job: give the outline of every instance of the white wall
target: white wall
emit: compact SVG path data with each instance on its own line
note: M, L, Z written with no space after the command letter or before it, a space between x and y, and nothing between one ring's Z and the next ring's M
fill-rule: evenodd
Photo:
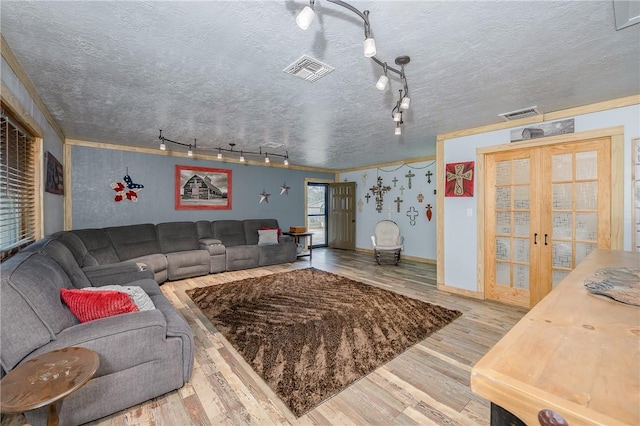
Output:
M50 152L63 164L63 142L51 126L42 112L38 107L23 84L3 57L1 63L0 74L3 85L11 94L3 93L3 96L12 95L17 101L22 108L30 114L30 118L37 123L43 133L37 136L42 137L43 141L43 157L47 150ZM63 230L64 226L64 196L48 193L43 191L43 230L45 236ZM44 158L41 159L41 171L43 169L41 187L44 188L44 183L46 168L43 164Z
M397 223L405 239L403 255L435 261L436 257L436 196L433 192L436 188L436 166L435 161L408 163L343 173L339 177L340 182L345 180L356 182L356 203L362 202L361 209L356 205L356 248L372 249L371 237L375 225L379 220L390 219ZM383 209L381 213L376 212L375 196L372 195L368 202L365 197L371 187L377 184L378 175L383 179L383 185L392 187L383 197ZM417 212L413 226L407 213L412 206ZM430 222L426 216L426 207L428 203L432 206L432 218ZM411 189L408 188L408 180L406 176L410 170L413 174ZM400 212L397 211L397 205L394 201L398 197L403 200L400 206ZM430 185L427 181L426 174L430 170L432 174ZM423 202L418 201L418 194L423 194ZM394 176L397 180L395 187L393 182Z
M477 198L475 197L457 198L444 197L444 273L443 284L465 290L478 291L477 260L477 232L478 226L476 214ZM624 250L631 250L632 225L631 220L631 159L632 154L631 139L640 136L640 104L621 108L575 116L575 133L623 125L624 129L625 148L624 155ZM496 131L445 140L443 164L454 162L475 161L477 148L502 144L510 142L510 128ZM472 209L473 217L467 217L467 209ZM473 181L477 184L477 179Z

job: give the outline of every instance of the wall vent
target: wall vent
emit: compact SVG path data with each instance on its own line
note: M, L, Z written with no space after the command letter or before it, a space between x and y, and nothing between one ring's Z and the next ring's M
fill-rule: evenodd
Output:
M323 77L334 70L334 68L316 59L306 55L304 55L283 70L284 72L307 81L310 82L314 82Z
M497 115L506 121L510 121L539 115L541 115L536 106L526 108L505 113L498 114Z

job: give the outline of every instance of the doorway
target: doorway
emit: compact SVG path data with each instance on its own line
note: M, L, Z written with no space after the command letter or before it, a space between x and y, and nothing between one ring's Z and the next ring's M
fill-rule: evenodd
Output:
M307 231L313 233L313 247L327 247L327 230L328 216L327 212L328 198L328 183L307 182L306 207L306 216Z

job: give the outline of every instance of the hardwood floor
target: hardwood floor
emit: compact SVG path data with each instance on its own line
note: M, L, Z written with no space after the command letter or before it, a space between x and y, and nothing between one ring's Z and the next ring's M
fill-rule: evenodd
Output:
M273 424L316 425L387 424L489 425L489 403L471 392L469 385L471 367L526 313L525 309L454 295L437 290L435 286L435 266L403 260L399 267L392 264L376 265L372 255L358 252L324 249L316 249L311 263L306 257L294 263L212 275L165 283L162 290L187 320L193 329L196 341L195 365L191 381L179 390L91 423L96 426L147 425L264 425ZM461 317L301 417L296 418L200 312L185 293L185 289L217 284L310 266L335 273L408 296L462 311ZM3 416L2 425L17 425L23 422L23 416Z

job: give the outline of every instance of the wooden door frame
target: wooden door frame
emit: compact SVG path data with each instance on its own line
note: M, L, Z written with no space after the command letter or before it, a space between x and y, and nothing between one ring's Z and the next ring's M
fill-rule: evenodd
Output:
M485 211L484 207L485 197L485 155L492 154L499 152L531 148L601 138L610 138L611 142L611 236L611 250L623 250L624 233L624 126L616 126L597 130L574 133L531 140L478 148L476 150L477 202L477 258L478 276L477 289L484 297L485 291L484 237L485 225Z

